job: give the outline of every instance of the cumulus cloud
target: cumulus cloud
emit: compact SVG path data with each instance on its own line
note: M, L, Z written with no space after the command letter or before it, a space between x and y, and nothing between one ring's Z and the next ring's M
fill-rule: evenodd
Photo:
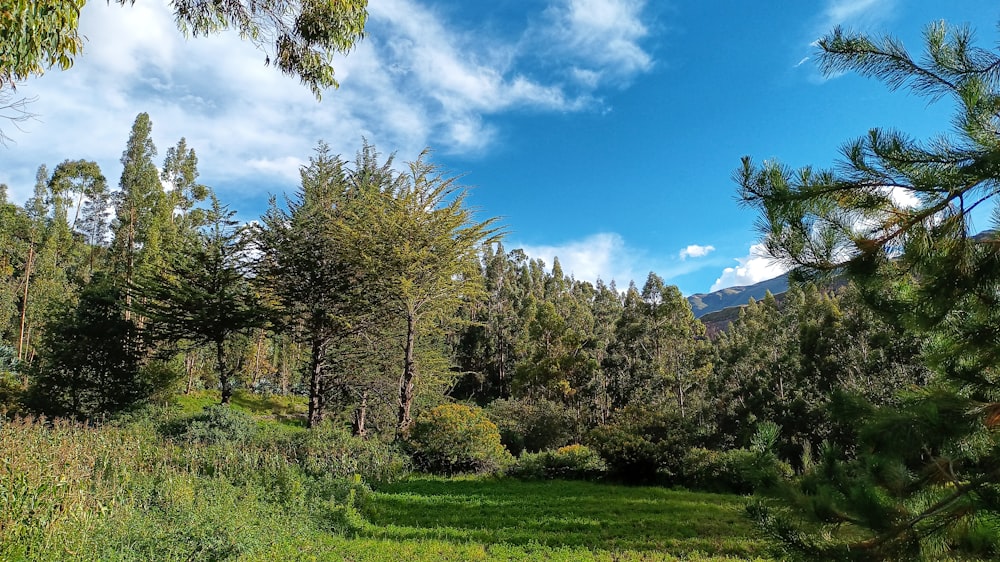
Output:
M714 246L709 245L705 246L698 245L690 245L680 251L679 256L682 261L688 258L688 257L697 258L706 256L715 250Z
M710 291L715 291L729 287L750 285L776 277L788 271L787 267L777 262L769 256L763 244L758 243L751 246L747 256L735 259L739 265L725 268L720 276L711 287Z
M321 104L298 81L264 65L264 54L232 32L186 40L176 29L169 2L142 2L125 6L89 1L81 12L81 34L89 38L71 70L49 72L20 86L17 93L39 99L29 107L41 120L25 124L26 133L6 126L14 141L0 170L0 182L9 184L15 202L28 198L37 165L72 157L96 160L113 184L120 171L119 159L136 113L147 111L153 120L153 138L162 153L183 135L198 154L203 181L225 193L226 185L243 195L288 189L298 182L298 165L308 157L319 138L327 140L333 151L351 159L363 137L386 152L397 152L402 160L412 158L428 145L447 153L478 153L501 139L494 116L524 110L543 112L605 111L600 96L605 71L631 75L649 68L653 58L642 49L644 0L552 0L554 5L539 7L531 25L504 37L462 29L420 0L381 0L369 4L368 36L348 55L334 60L341 89L327 92ZM571 48L559 42L572 37Z
M636 278L636 267L642 255L627 246L623 237L615 233L597 233L584 238L557 245L523 245L519 246L530 258L543 260L547 267L551 267L557 257L564 274L570 275L579 280L594 282L599 278L607 282L614 280L619 284L625 284Z
M677 256L659 256L631 245L619 234L604 231L554 245L519 244L515 240L504 244L512 248L520 248L532 259L541 259L550 269L556 256L565 275L571 275L578 280L594 282L599 278L607 283L614 281L619 288L625 288L631 280L641 284L651 272L655 272L668 283L676 278L717 264L710 260L684 260ZM697 246L707 253L706 247Z

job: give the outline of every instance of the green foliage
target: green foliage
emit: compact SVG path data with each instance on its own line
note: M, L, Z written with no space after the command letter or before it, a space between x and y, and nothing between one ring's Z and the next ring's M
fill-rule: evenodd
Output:
M386 482L396 480L406 475L409 470L409 459L396 446L377 439L364 439L351 435L349 431L330 422L325 422L297 435L295 443L297 460L304 471L308 474L316 476L327 476L335 478L353 478L356 474L362 477L368 482Z
M772 490L780 483L793 476L791 467L772 454L742 449L719 451L701 448L691 448L683 459L681 481L685 487L708 491L746 494Z
M423 412L415 419L407 437L407 445L411 452L415 466L424 471L439 474L452 474L469 472L483 474L497 473L511 463L512 457L502 445L497 427L481 409L459 404L445 404Z
M74 58L82 49L82 41L78 33L79 12L87 0L62 0L50 2L37 2L26 0L16 0L11 4L6 5L0 16L0 88L6 88L33 75L41 75L47 68L56 65L65 70L71 66Z
M694 423L674 412L653 411L638 407L630 407L619 412L608 424L597 427L587 435L587 443L597 451L607 464L610 476L629 483L676 482L682 470L683 459L694 440Z
M188 417L179 419L170 423L163 429L165 434L180 440L193 443L213 444L228 443L245 443L253 440L257 433L257 424L252 416L244 412L232 408L226 405L213 405L207 407L201 412Z
M759 519L791 548L817 557L863 559L911 559L940 555L958 544L961 529L975 526L966 522L994 519L1000 512L1000 446L996 429L1000 419L997 384L1000 266L1000 244L996 244L996 230L976 235L970 215L978 206L997 204L997 155L1000 150L995 121L1000 101L1000 54L973 46L972 30L938 23L926 27L926 55L916 62L894 37L873 37L836 29L819 41L821 66L826 73L853 71L882 80L892 89L905 85L934 101L946 96L956 104L951 134L920 143L901 132L875 129L842 149L843 161L833 170L802 169L796 172L771 161L759 166L746 157L736 175L744 202L760 209L766 246L772 256L800 266L799 278L821 278L843 271L856 283L863 299L889 321L924 337L923 357L935 375L929 386L901 395L897 402L867 410L856 452L831 446L821 452L822 460L803 477L802 485L787 492L798 515L805 515L816 527L794 523L794 516L758 512ZM902 192L918 203L902 206L895 195Z
M520 456L514 465L509 468L507 473L515 478L530 480L550 479L573 480L596 480L601 478L607 473L607 466L601 457L593 450L583 445L576 444L560 447L559 449L534 453L526 453Z
M563 446L572 441L574 433L574 420L571 412L564 406L556 402L546 400L506 399L492 401L485 409L486 413L499 429L502 443L512 454L519 455L523 452L533 453Z
M48 326L41 344L28 400L34 410L45 414L90 418L130 408L149 398L157 389L152 382L141 377L138 332L134 323L123 316L121 292L104 275L96 275L81 293L79 303L56 317Z

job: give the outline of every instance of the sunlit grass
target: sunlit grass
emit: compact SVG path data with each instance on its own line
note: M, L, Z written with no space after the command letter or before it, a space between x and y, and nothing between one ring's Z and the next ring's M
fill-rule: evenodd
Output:
M758 557L766 555L769 544L760 538L743 513L744 499L736 496L666 490L661 488L612 486L583 482L526 482L507 480L458 480L418 479L382 486L369 497L361 510L366 522L357 532L358 536L396 540L438 540L536 550L549 549L612 554L616 553L643 558L702 556Z
M157 433L153 424L93 427L70 423L21 420L0 423L0 560L311 560L316 561L615 560L729 560L766 559L770 544L758 537L743 514L743 497L577 482L423 478L381 485L369 492L355 484L305 473L296 461L264 437L249 443L212 445L174 442Z

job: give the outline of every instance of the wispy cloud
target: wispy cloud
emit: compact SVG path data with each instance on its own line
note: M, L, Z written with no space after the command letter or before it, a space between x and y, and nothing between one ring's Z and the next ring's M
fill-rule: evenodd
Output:
M139 2L125 7L101 2L88 2L81 14L81 33L90 38L72 70L50 72L21 86L18 93L39 98L31 108L42 120L25 124L28 132L10 131L15 143L4 155L0 181L9 184L15 201L27 198L37 165L74 157L97 160L113 183L119 172L118 161L135 114L149 111L154 125L154 139L162 151L183 136L198 153L204 182L214 186L239 186L240 194L288 188L298 182L297 166L309 155L318 138L327 140L334 151L351 158L363 138L407 160L429 145L446 153L480 153L501 139L497 116L516 111L549 112L606 111L599 97L609 75L634 77L652 66L652 56L642 48L648 32L643 24L644 0L557 0L536 9L532 24L503 37L464 29L419 0L380 0L369 4L368 36L348 56L335 60L340 90L327 92L320 104L303 85L263 64L264 54L232 33L186 41L174 25L169 2Z
M755 244L750 247L747 257L737 258L738 266L725 268L720 276L711 287L710 291L716 291L727 287L751 285L777 276L788 271L787 267L769 256L763 244Z
M873 30L882 26L896 15L897 0L827 0L823 8L808 25L808 32L807 49L811 52L815 51L819 38L827 34L835 27L840 26L857 30ZM841 75L839 74L823 77L813 68L812 81L823 82ZM805 55L793 68L801 68L811 57Z
M690 245L680 251L679 256L682 261L689 257L696 258L704 257L715 250L715 247L711 245L704 246L695 244L696 245Z
M573 60L572 75L581 85L590 86L612 79L618 80L632 78L637 74L649 71L655 62L643 45L643 41L650 33L644 19L647 0L558 0L546 10L545 27L539 30L539 36L548 46L549 51L561 59Z

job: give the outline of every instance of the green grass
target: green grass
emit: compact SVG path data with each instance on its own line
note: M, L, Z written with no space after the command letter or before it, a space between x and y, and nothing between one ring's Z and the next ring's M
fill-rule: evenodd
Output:
M528 552L574 553L571 559L624 556L628 559L651 559L712 556L750 558L766 556L769 544L761 539L743 513L744 499L738 496L688 492L646 487L627 487L578 482L525 482L510 480L417 479L382 486L368 497L360 510L365 522L355 531L358 537L400 541L441 541L457 545L479 544L489 551L512 549Z
M743 514L743 497L575 482L522 482L517 480L420 478L380 485L374 490L305 470L289 452L287 438L267 431L252 442L210 445L169 441L155 430L156 424L138 417L132 424L95 427L64 422L45 423L37 419L0 422L0 560L56 561L69 560L300 560L304 561L475 560L739 560L767 558L770 545L758 537ZM167 415L184 415L214 402L212 395L200 394L187 397ZM248 397L241 407L260 417L262 427L285 427L262 411L265 401Z
M303 396L258 395L238 388L234 393L231 399L231 407L252 414L261 422L272 422L290 429L305 427L305 420L307 405ZM219 404L220 400L220 392L216 390L202 390L176 396L173 400L173 404L180 415L190 415L200 412L206 407Z

